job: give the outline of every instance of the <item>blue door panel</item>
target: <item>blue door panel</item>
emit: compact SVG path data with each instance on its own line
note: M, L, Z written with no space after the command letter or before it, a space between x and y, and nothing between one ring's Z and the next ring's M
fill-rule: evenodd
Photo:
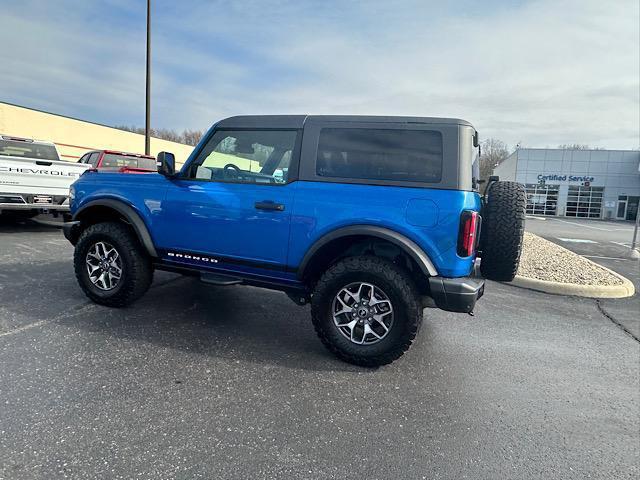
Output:
M293 190L290 185L273 186L269 185L213 182L192 180L175 180L167 191L163 206L163 220L157 231L157 239L160 249L187 251L245 261L283 267L286 263ZM284 211L256 209L255 203L269 201L284 205Z

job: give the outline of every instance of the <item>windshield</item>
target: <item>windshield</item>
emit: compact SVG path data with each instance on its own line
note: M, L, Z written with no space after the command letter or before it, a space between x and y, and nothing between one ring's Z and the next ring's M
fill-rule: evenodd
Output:
M101 166L102 167L119 167L140 168L152 170L156 170L156 159L108 153L104 155Z
M7 156L12 156L30 158L44 160L60 160L57 151L53 145L40 144L20 141L0 139L0 155Z

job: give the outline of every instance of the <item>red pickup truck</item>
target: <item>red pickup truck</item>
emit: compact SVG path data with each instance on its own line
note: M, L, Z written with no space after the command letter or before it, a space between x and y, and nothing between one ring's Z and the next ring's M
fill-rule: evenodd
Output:
M110 171L126 173L149 173L157 171L156 162L155 158L151 156L121 152L109 150L96 150L85 153L77 162L91 165L92 169L103 171Z

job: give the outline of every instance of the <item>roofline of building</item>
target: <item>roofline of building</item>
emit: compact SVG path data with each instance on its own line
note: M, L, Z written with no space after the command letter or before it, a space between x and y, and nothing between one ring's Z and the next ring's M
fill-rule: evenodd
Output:
M131 134L145 136L139 133L121 129L113 126L100 123L70 116L54 113L39 109L24 106L0 100L0 104L3 104L32 111L46 114L59 117L91 124ZM180 142L176 142L171 140L167 140L156 136L150 136L156 139L187 146L192 147L194 146L186 144Z
M536 147L521 147L517 149L512 153L516 153L521 150L541 150L564 151L598 151L619 152L636 152L640 153L640 150L630 149L616 149L600 148L578 149L553 148Z

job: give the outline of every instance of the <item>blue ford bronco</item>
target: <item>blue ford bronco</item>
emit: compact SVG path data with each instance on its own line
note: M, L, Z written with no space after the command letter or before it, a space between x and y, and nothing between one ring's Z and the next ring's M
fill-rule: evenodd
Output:
M474 272L476 256L481 254L480 271L485 278L511 281L517 269L522 242L526 198L521 184L491 180L483 197L479 194L478 134L467 121L442 118L342 116L235 116L218 122L205 135L181 169L176 172L174 155L163 151L157 158L158 174L130 175L88 170L70 187L72 220L63 227L66 238L75 246L74 262L77 279L85 294L96 303L113 307L124 307L139 298L150 286L154 269L183 273L215 285L246 284L283 291L300 306L310 302L313 324L322 342L341 359L362 366L377 366L393 362L409 348L419 330L425 306L470 314L484 290L484 280Z

